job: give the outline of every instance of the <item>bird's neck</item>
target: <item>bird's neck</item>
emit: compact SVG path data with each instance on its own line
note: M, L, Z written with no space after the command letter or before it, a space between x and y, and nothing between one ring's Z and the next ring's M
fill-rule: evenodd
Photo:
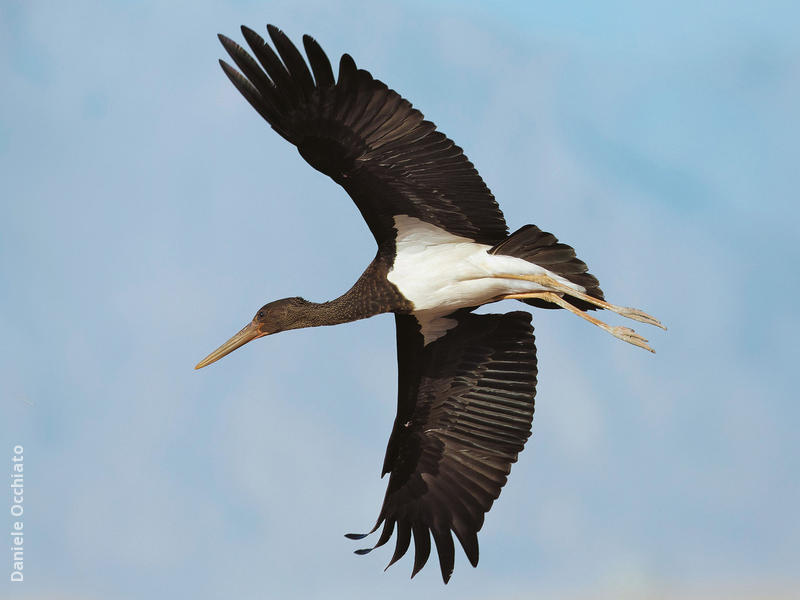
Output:
M364 319L384 311L371 311L359 301L362 299L352 297L349 292L331 301L319 303L312 303L311 308L307 315L306 322L302 326L309 327L335 325Z
M383 259L379 256L371 263L350 290L341 296L331 301L320 303L312 303L313 309L309 311L302 326L309 327L340 324L367 318L382 313L400 311L404 312L411 310L411 304L402 295L393 284L386 279L388 268Z

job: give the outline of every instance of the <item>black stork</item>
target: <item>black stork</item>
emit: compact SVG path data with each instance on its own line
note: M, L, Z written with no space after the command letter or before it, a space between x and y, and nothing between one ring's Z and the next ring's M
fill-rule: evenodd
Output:
M641 322L662 327L659 321L640 310L605 303L598 281L570 247L531 224L510 235L497 202L463 151L397 93L356 65L347 53L340 58L338 79L320 45L307 34L302 40L309 63L281 30L267 26L275 51L255 31L242 26L242 33L256 59L223 34L218 37L240 72L221 60L222 69L253 108L313 166L343 187L353 199L378 244L376 256L350 290L334 300L317 304L296 296L265 304L242 330L194 367L203 368L255 338L293 329L344 323L390 312L395 314L399 384L397 414L384 460L382 475L390 474L387 491L373 533L384 524L374 548L385 544L397 530L396 547L389 566L406 553L413 533L415 552L412 578L429 558L432 534L445 584L453 572L454 557L453 531L473 567L478 563L477 533L531 432L537 376L536 351L530 313L474 314L472 309L503 299L516 299L540 308L564 308L621 339L651 351L645 339L627 327L612 327L585 312L602 308ZM369 534L347 534L354 540Z

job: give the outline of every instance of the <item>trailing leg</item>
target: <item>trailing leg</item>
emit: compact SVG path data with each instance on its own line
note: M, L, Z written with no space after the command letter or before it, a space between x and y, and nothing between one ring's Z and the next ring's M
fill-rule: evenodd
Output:
M659 327L666 330L666 328L659 320L639 309L627 307L623 307L615 305L576 290L545 274L527 275L498 274L494 277L509 279L514 279L535 282L560 294L568 295L603 309L609 310L627 318Z
M618 326L611 326L604 322L577 308L562 298L558 293L547 291L545 292L534 292L506 295L501 299L540 299L557 305L565 309L599 327L617 338L654 353L656 352L647 344L648 340L631 329L626 327Z

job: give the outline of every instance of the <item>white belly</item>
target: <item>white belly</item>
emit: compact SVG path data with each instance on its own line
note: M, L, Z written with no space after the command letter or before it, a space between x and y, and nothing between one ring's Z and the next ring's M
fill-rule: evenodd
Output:
M584 288L528 261L510 256L488 254L490 246L448 233L442 229L413 217L398 215L394 219L397 232L395 261L387 277L413 305L413 311L422 325L426 345L445 334L457 322L440 318L461 308L477 306L494 301L504 295L548 290L543 286L534 282L496 277L500 274L519 275L545 274L583 293Z

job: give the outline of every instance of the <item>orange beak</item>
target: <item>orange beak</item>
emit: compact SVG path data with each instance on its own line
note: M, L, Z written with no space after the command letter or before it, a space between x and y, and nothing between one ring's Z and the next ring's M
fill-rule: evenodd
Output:
M211 364L249 342L266 334L262 333L255 322L251 322L240 331L201 361L193 368L199 369Z

